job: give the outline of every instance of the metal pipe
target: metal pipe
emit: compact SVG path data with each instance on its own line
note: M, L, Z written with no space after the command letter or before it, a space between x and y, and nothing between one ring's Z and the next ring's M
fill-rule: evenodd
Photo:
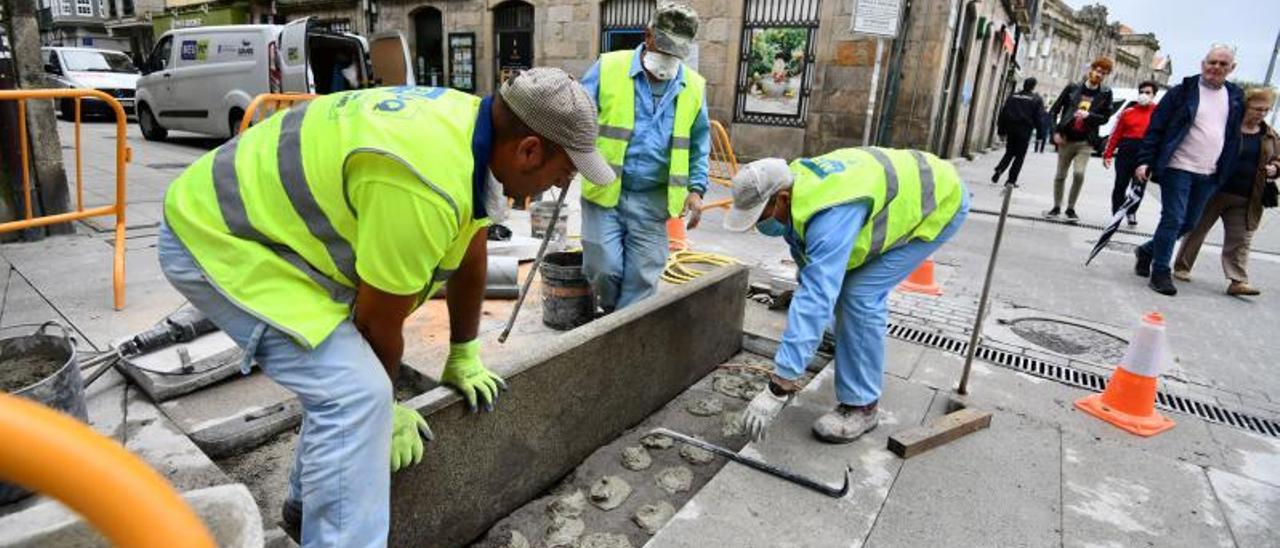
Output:
M967 395L967 386L972 364L981 334L982 326L986 311L991 284L1004 229L1013 190L1016 185L1007 183L1004 188L1004 195L996 232L980 298L978 311L974 323L967 351L961 379L957 391L958 395Z
M568 193L567 188L561 190L561 191L536 257L533 267L526 276L508 321L498 339L498 343L505 343L513 327L533 279L543 261L548 244L555 232L555 227L562 206Z

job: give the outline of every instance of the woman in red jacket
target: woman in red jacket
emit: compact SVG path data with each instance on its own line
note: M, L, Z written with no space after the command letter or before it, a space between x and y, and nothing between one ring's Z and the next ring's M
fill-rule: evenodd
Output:
M1125 201L1126 193L1136 167L1136 156L1156 105L1154 98L1157 90L1155 82L1147 81L1139 84L1139 93L1137 101L1120 113L1120 117L1109 138L1103 157L1103 167L1109 169L1114 156L1116 163L1116 171L1111 200L1112 216L1119 210ZM1141 198L1126 211L1128 226L1136 226L1136 212L1141 202Z

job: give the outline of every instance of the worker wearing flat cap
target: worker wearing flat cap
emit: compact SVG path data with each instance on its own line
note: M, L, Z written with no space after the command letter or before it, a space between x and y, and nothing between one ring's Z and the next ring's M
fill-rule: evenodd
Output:
M597 147L615 170L615 177L605 184L583 184L582 236L585 273L591 284L598 305L605 313L620 309L654 294L668 254L667 219L689 215L688 228L697 227L707 181L710 129L705 97L706 79L682 62L691 52L699 23L696 13L687 6L662 1L657 8L642 43L637 49L604 53L582 78L583 86L598 104L600 131Z
M723 222L726 229L742 232L754 228L763 235L784 237L799 268L799 286L790 302L785 330L768 386L751 401L743 417L749 434L758 441L771 421L789 403L834 314L835 320L835 394L839 405L815 421L813 434L829 443L850 443L878 425L877 405L882 390L889 293L919 265L958 232L969 210L969 192L952 164L921 151L853 147L791 162L774 158L748 163L733 179L733 207Z
M158 246L161 269L174 287L244 350L243 373L255 361L267 376L298 396L304 414L282 515L287 529L300 528L302 546L385 547L388 535L391 473L422 460L427 424L416 410L393 402L393 385L404 347L402 332L406 317L448 280L450 349L441 380L461 391L471 408L492 407L503 380L482 365L477 337L486 275L486 230L491 212L509 196L522 197L569 184L576 170L588 180L606 182L614 175L595 147L597 128L595 106L582 88L562 69L534 68L506 81L498 94L483 98L446 89L410 86L349 91L313 99L271 116L195 162L168 188Z

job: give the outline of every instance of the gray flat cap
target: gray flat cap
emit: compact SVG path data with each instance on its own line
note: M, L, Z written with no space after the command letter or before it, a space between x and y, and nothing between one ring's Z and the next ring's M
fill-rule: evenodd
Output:
M520 73L503 83L500 94L505 103L530 129L564 148L579 173L588 180L599 185L610 184L616 177L614 171L596 148L598 132L598 114L594 103L583 87L567 73L559 68L537 67Z

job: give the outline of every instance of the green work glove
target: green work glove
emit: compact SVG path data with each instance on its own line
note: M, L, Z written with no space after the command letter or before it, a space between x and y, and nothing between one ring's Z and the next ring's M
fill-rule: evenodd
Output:
M397 403L393 405L393 429L391 447L391 472L396 472L405 467L418 464L422 459L424 452L424 445L423 440L430 441L435 438L424 418L416 411Z
M477 410L477 400L488 411L492 411L499 389L506 390L506 385L503 379L486 369L479 358L479 341L474 339L464 343L451 343L449 356L446 362L441 381L460 390L473 413Z

